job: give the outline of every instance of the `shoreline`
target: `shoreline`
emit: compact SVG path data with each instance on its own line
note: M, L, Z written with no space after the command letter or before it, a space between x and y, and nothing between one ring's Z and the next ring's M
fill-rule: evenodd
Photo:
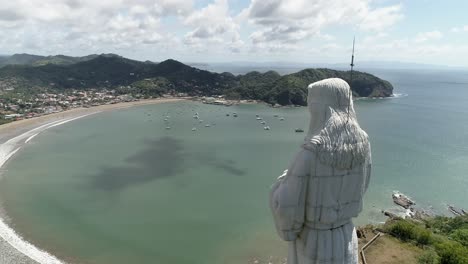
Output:
M106 105L102 105L89 108L77 108L33 118L20 120L5 124L0 125L0 170L14 154L37 135L42 132L50 128L57 126L85 117L102 112L128 108L130 107L154 104L176 102L186 100L189 98L160 98ZM0 208L0 263L4 264L15 263L34 264L39 263L43 264L55 263L60 264L65 262L58 259L50 253L46 252L31 244L7 224L11 221L3 208Z
M149 99L130 102L126 102L114 104L108 104L96 106L88 108L75 108L56 113L16 121L0 125L0 143L4 143L5 138L9 138L17 134L19 130L23 130L46 123L47 122L85 114L95 113L105 111L109 111L119 109L123 109L136 106L153 104L170 102L174 102L186 100L191 98L163 98Z

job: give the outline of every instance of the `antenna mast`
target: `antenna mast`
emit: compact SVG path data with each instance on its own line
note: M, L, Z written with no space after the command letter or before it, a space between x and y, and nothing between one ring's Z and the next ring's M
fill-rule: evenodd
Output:
M354 59L354 55L355 41L355 37L353 37L353 43L352 54L350 66L351 66L350 77L350 87L353 79L353 75Z
M350 80L349 84L350 88L349 101L350 99L348 106L348 122L349 120L350 107L351 103L352 97L352 92L351 87L353 79L353 73L354 61L354 57L355 39L355 35L353 38L353 43L352 54L350 66L351 66L350 75Z

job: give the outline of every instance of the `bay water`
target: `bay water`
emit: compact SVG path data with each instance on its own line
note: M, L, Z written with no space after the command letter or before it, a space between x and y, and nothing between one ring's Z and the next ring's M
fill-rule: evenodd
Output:
M302 143L305 133L294 133L295 127L307 130L308 114L305 107L273 108L260 104L242 105L227 107L185 102L149 105L100 113L52 128L40 134L22 148L3 170L0 182L0 200L11 224L26 239L61 258L74 263L228 263L277 262L286 256L286 244L276 236L268 206L269 187L288 165ZM369 70L378 76L388 80L394 85L397 97L389 99L362 99L355 102L358 119L371 138L373 157L373 173L363 212L354 222L359 225L384 221L381 210L393 207L391 194L396 189L412 197L420 206L447 215L446 205L468 206L468 73L451 71ZM255 115L262 117L271 130L266 130Z

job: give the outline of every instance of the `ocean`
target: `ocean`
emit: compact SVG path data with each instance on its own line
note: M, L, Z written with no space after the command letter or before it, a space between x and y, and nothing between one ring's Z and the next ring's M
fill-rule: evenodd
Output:
M295 128L307 129L308 115L306 108L273 108L260 104L225 107L186 101L173 103L150 105L99 113L48 129L30 140L2 170L0 181L0 201L11 226L27 240L62 259L74 263L214 263L228 263L277 262L286 256L286 245L276 236L268 206L269 187L287 166L302 143L305 133L294 133ZM468 176L468 73L455 71L379 70L366 70L394 84L396 97L384 99L362 99L355 102L358 119L371 138L373 159L373 174L362 213L354 222L359 225L384 221L381 209L396 209L391 200L392 191L398 190L413 198L420 207L447 215L446 204L462 207L468 205ZM262 117L271 130L264 130L255 115Z

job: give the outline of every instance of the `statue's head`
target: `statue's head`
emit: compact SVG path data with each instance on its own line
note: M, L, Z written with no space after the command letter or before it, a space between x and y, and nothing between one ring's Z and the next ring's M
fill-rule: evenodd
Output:
M343 112L354 114L354 111L352 97L352 93L350 88L348 84L344 80L337 78L326 79L313 83L308 86L308 108L312 116L321 115L326 115L330 116L330 111Z
M337 78L332 78L313 83L308 86L308 106L311 116L309 133L306 139L315 149L321 152L320 157L321 161L334 167L345 168L349 168L356 164L363 162L369 150L368 136L359 126L354 110L352 98L352 93L349 86L344 80Z

